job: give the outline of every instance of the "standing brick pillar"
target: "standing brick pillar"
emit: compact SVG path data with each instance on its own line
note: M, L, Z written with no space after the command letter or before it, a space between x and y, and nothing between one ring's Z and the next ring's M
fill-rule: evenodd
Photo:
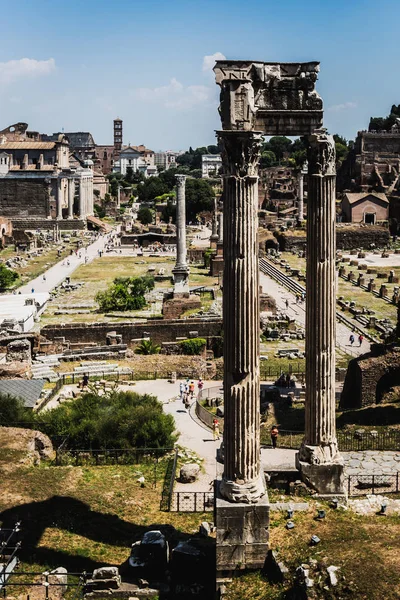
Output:
M225 261L224 268L223 317L224 337L224 474L220 489L222 496L233 502L254 502L265 493L264 483L260 475L260 439L259 329L258 210L258 165L262 135L255 132L224 131L218 133L222 151L224 174L224 209L223 232Z
M305 411L305 438L296 459L304 479L321 494L344 494L343 461L338 451L336 432L335 401L335 354L336 322L335 223L336 219L335 190L336 175L335 166L335 147L333 138L323 128L308 137L308 169L307 251L306 312L306 388Z
M189 295L189 268L187 264L186 229L186 217L185 190L186 176L180 174L175 176L177 181L176 188L176 195L177 199L176 210L176 228L177 248L176 263L173 269L174 285L174 295L179 294Z

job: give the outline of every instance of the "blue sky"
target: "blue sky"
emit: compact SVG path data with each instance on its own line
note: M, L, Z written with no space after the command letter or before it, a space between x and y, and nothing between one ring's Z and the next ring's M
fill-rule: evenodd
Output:
M2 1L2 39L0 59L0 129L18 121L28 122L31 129L50 133L54 131L91 131L97 143L112 143L112 121L117 115L124 120L124 143L144 144L153 149L181 149L214 143L214 130L219 128L218 93L210 67L217 52L231 59L250 59L270 61L295 61L318 60L322 63L317 89L325 102L325 124L331 132L354 138L358 130L367 127L369 116L385 116L393 103L400 103L399 60L400 56L398 0L286 0L282 2L267 0L163 0L91 0L62 2L58 0L19 0L13 3Z

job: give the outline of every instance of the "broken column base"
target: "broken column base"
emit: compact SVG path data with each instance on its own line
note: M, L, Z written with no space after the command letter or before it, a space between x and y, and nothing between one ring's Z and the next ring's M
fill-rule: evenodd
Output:
M317 491L319 496L345 496L344 477L344 467L343 460L340 455L330 462L326 462L314 463L302 460L301 452L304 451L304 446L301 451L296 454L296 468L300 471L302 480L308 485Z
M211 258L210 263L210 275L216 277L223 273L224 269L224 260L222 256L216 256Z
M227 576L238 570L249 569L259 569L263 567L269 546L269 517L270 505L267 493L255 503L236 503L230 502L222 497L219 490L220 481L217 481L215 507L217 535L216 556L216 566L218 577Z

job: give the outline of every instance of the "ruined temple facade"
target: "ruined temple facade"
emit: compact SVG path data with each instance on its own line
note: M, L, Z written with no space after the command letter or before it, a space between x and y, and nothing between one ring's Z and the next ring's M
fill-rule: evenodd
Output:
M342 164L338 172L337 183L339 191L346 190L357 192L377 191L390 195L399 189L400 159L400 128L395 127L389 131L362 131L358 132L353 149L351 149L346 160Z
M83 221L93 213L93 172L89 164L72 165L70 161L70 147L66 135L49 136L27 131L27 124L19 123L0 132L0 215L10 219L15 229L43 228L52 227L51 222L56 220L63 229L63 222L68 222L65 228L70 229L70 224L75 220Z

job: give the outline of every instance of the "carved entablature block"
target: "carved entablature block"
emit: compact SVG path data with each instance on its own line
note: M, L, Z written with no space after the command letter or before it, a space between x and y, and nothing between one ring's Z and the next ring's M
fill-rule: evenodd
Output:
M295 63L266 63L262 62L221 60L216 62L214 69L217 84L221 87L219 112L220 112L223 130L261 131L267 135L280 135L299 136L308 135L321 126L323 117L323 103L315 88L315 83L318 77L319 62Z
M319 176L336 175L336 158L335 143L332 135L328 135L326 129L321 129L316 131L306 139L308 147L307 158L308 156L308 172L309 176L317 175Z

